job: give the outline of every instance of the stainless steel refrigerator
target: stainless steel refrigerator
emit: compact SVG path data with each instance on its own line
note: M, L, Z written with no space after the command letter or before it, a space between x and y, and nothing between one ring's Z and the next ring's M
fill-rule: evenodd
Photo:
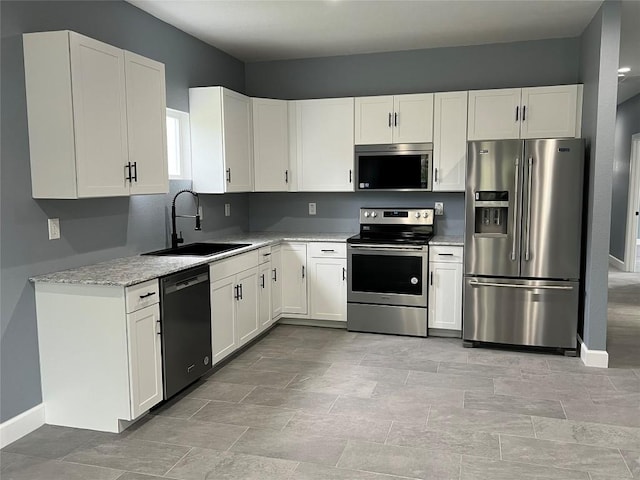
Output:
M463 322L463 338L468 346L470 342L490 342L506 344L576 349L576 341L579 307L584 159L583 139L541 139L527 140L475 141L468 144L466 199L465 274Z

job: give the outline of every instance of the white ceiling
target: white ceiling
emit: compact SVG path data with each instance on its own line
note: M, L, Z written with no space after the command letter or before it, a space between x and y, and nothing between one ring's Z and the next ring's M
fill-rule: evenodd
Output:
M160 19L246 62L262 61L472 45L570 37L581 34L601 5L600 0L127 0L132 4ZM640 91L640 0L625 0L623 6L620 64L632 67L632 72L620 83L619 102Z

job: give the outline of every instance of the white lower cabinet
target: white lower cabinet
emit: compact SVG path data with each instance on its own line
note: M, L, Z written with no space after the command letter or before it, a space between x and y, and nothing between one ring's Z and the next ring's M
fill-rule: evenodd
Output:
M314 319L341 321L346 321L347 293L346 268L346 258L311 258L309 262L310 278L309 292L310 294L310 317Z
M294 314L303 315L307 314L307 245L304 243L284 243L281 248L282 274L282 314Z
M237 275L238 292L236 298L236 320L238 336L238 346L242 346L254 337L259 333L258 308L258 292L257 288L258 272L257 268L254 268Z
M211 283L211 304L212 326L212 340L213 362L214 364L234 351L237 347L237 341L235 315L235 292L236 282L235 276L231 276Z
M158 303L159 291L158 280L154 280L130 287L90 285L36 283L35 287L42 393L45 410L45 423L50 424L117 433L163 399L163 390L161 362L161 337L159 333L160 312Z
M270 266L271 270L270 274L271 284L271 313L272 319L279 317L282 313L283 298L282 285L282 261L281 246L276 246L271 248L271 264Z
M462 256L462 247L437 247L430 248L430 256L431 260L429 266L430 270L429 287L429 328L458 331L462 329L462 291L463 279Z

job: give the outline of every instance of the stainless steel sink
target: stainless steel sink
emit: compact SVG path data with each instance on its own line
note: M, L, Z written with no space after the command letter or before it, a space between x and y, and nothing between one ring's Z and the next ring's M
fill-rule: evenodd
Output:
M220 243L192 243L175 248L171 248L144 253L141 255L164 256L209 256L246 247L252 244Z

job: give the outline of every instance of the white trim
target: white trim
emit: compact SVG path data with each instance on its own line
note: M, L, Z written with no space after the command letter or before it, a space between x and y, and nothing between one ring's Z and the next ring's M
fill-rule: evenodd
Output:
M580 353L580 357L585 366L594 367L604 368L608 368L609 358L608 352L605 350L590 350L580 339L581 346Z
M44 404L42 403L0 424L0 448L3 448L33 431L45 424L45 411Z
M625 271L625 262L610 254L609 257L609 265L619 270L624 271Z
M640 133L632 135L629 177L628 201L627 212L625 246L625 266L624 271L630 272L634 272L635 268L636 252L636 243L639 217L635 215L635 212L640 210ZM637 192L634 197L633 192Z
M166 116L178 120L180 131L180 175L169 175L170 180L192 180L192 163L191 148L190 125L189 113L169 108L166 108Z

